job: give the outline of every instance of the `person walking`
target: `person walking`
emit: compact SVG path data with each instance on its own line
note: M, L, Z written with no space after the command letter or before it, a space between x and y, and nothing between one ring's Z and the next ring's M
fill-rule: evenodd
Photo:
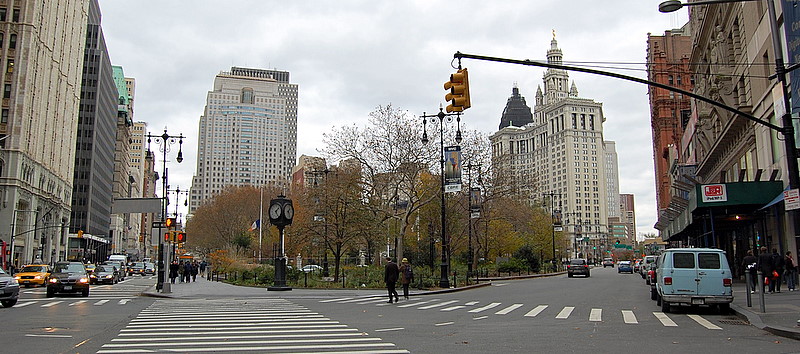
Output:
M407 258L403 258L400 265L399 269L401 280L400 278L403 289L404 297L407 301L409 298L409 288L410 284L413 280L414 277L412 268L409 263Z
M757 268L762 274L765 280L761 285L762 291L766 291L766 285L769 285L769 292L772 293L774 292L774 282L770 280L773 270L774 270L772 262L772 255L768 253L767 248L762 246L759 253L757 264Z
M399 296L396 290L396 283L398 279L399 275L399 269L396 263L394 263L390 257L386 257L387 263L385 267L385 273L384 280L386 284L388 292L389 298L388 304L393 302L392 298L394 295L394 301L395 303L399 301Z
M792 256L792 251L787 251L785 255L784 264L785 262L785 271L784 276L786 280L789 291L795 291L796 286L795 281L797 275L796 270L797 272L797 266Z
M176 277L178 276L178 265L177 261L173 261L169 266L169 273L170 283L175 284Z
M179 282L182 283L184 282L185 272L185 266L183 261L181 260L178 265L178 274Z
M752 250L748 250L746 255L743 260L742 264L744 271L748 273L750 277L750 292L755 293L757 286L757 264L758 260L754 255Z
M189 283L191 279L192 270L192 266L191 262L187 261L184 264L184 278L186 283Z
M197 261L194 261L192 264L191 274L192 278L192 282L196 282L196 278L198 274L199 270L199 266Z
M773 248L772 260L773 262L773 275L771 281L775 282L774 288L775 292L781 293L780 292L783 279L782 275L783 275L785 263L784 262L784 257L778 253L777 249Z

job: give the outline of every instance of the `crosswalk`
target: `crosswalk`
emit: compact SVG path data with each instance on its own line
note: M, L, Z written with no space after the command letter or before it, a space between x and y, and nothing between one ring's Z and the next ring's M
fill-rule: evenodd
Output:
M189 352L244 352L321 353L327 352L352 353L409 353L394 344L347 326L285 299L204 300L158 300L137 315L110 343L104 344L98 352L102 354L159 352L164 351Z
M57 306L62 306L77 307L90 305L95 306L101 306L106 305L110 306L114 305L123 306L134 300L134 298L130 297L128 298L110 299L76 300L72 299L68 300L62 299L46 299L48 300L40 299L25 300L19 302L14 306L10 308L11 310L23 308L29 306L38 306L44 308L49 308Z
M384 297L368 297L354 298L346 298L328 299L319 301L320 303L339 304L345 303L356 304L374 304L378 306L389 306L394 308L449 312L463 310L478 317L473 319L482 319L487 317L486 315L512 316L519 314L526 318L541 318L549 315L556 320L563 320L574 319L577 313L586 313L573 306L552 306L548 304L538 304L531 308L522 303L504 304L500 302L481 303L477 301L470 301L412 298L406 304L396 305L387 304ZM637 325L647 322L657 323L665 327L678 327L677 319L687 318L692 321L682 320L682 325L695 324L710 330L721 330L723 329L701 315L693 314L674 314L668 315L662 312L637 311L630 309L609 310L596 307L581 309L588 312L588 317L584 317L588 322L595 323L620 320L627 325Z

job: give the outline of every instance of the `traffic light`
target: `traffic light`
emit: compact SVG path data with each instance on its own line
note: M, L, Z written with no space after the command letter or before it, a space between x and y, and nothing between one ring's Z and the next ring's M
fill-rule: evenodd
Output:
M455 73L450 75L450 80L444 84L444 88L451 91L444 98L451 103L446 108L446 112L460 112L471 107L471 104L469 90L468 73L466 68L460 69Z
M168 229L174 229L176 225L176 218L167 218L165 221L165 227Z
M620 241L618 240L616 240L615 244L618 245L620 244Z
M77 238L83 238L84 232L83 230L78 230L77 234Z
M186 242L186 233L182 231L178 231L177 233L176 231L177 237L176 243L182 243Z
M173 235L173 231L169 231L169 230L165 232L164 237L164 242L172 242L173 238L174 239Z

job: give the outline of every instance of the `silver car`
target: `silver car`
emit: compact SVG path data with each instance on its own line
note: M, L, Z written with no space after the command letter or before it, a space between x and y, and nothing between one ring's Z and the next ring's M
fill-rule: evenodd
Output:
M17 303L19 296L19 285L16 279L12 276L7 273L0 267L0 302L2 306L7 308L13 306Z

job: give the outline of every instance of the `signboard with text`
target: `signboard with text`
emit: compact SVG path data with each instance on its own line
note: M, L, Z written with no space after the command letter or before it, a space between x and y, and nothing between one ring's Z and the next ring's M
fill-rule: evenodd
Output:
M800 209L800 190L796 189L791 189L783 191L785 206L785 210L791 210Z
M727 201L726 184L711 184L709 185L702 185L702 201L707 203L710 202L723 202Z

